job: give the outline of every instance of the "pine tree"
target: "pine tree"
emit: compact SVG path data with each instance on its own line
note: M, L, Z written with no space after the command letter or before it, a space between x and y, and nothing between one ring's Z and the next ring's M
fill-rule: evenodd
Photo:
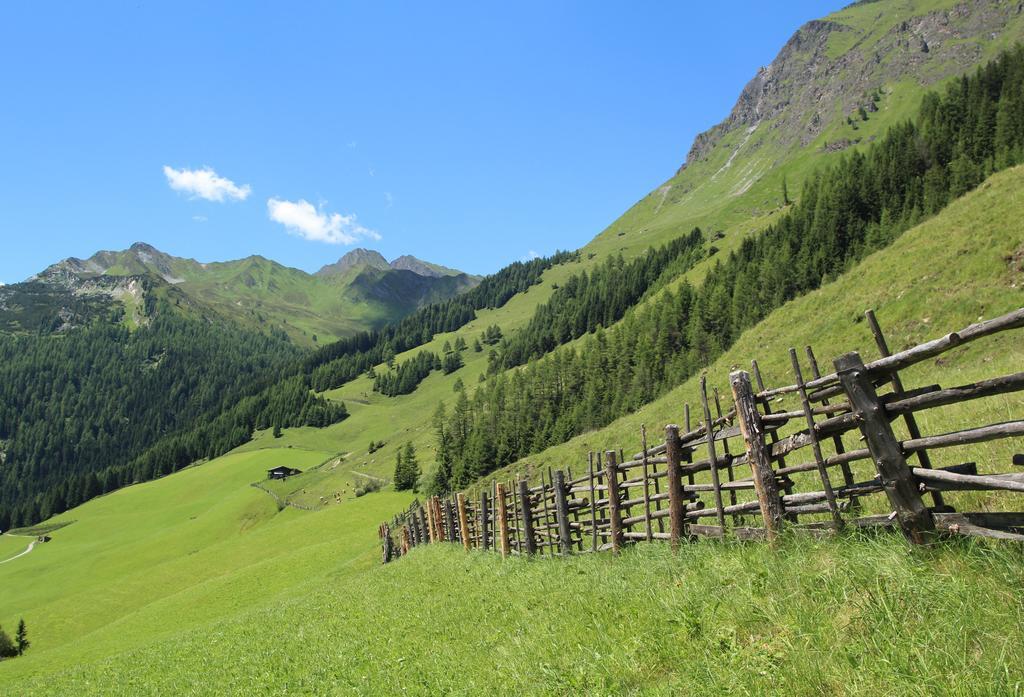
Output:
M280 424L275 423L273 428L273 432L272 434L274 438L280 438L282 434L281 432L281 428Z
M15 641L18 655L23 655L25 651L29 648L31 643L27 637L27 631L26 624L23 618L20 619L16 633L16 637Z

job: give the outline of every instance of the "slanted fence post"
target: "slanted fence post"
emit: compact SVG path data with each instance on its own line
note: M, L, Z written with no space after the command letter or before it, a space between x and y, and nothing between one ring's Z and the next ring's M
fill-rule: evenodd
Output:
M418 529L419 527L420 542L424 544L429 543L429 535L426 520L426 514L421 505L418 509L416 514L419 522Z
M466 499L464 493L457 493L457 506L459 521L459 526L463 547L468 552L471 546L471 542L469 533L468 520L466 506Z
M560 550L563 555L569 555L572 550L572 543L567 496L566 495L566 483L564 471L556 470L552 476L552 483L555 499L555 504L559 538Z
M730 381L740 428L744 442L748 461L752 471L754 484L766 531L769 538L775 537L782 525L783 513L782 502L765 440L765 431L757 406L752 387L749 373L745 371L736 371L730 374Z
M908 540L915 544L921 544L928 541L935 528L931 513L923 502L903 453L861 358L857 352L850 352L835 359L834 365L843 387L860 422L860 429L866 441L885 491L894 510L896 519Z
M443 509L446 535L446 539L451 542L456 542L455 528L451 503L446 497L443 501Z
M518 483L519 495L519 499L523 520L522 528L523 530L523 546L527 554L533 556L536 552L536 543L533 524L533 520L528 483L525 479L519 479Z
M612 449L605 452L606 460L606 482L607 488L611 546L613 553L618 553L624 543L620 505L620 491L616 452Z
M499 546L502 558L506 558L510 552L510 542L509 538L506 494L504 484L499 482L496 485L495 497L496 501L497 525L499 538Z
M480 545L484 550L490 549L490 542L488 537L489 533L489 509L488 492L485 490L481 492L479 517Z
M666 454L667 464L667 485L669 501L670 539L672 551L678 550L682 538L685 533L685 506L681 470L681 445L678 426L673 423L665 427Z
M410 510L407 517L407 523L411 528L412 537L411 541L413 546L418 546L421 540L418 517L416 515L414 511Z

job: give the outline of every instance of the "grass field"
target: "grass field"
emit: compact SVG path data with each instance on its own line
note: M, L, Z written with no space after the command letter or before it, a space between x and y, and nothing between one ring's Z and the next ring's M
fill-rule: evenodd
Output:
M418 549L398 563L298 586L287 598L152 644L139 646L110 658L13 685L18 694L477 694L726 694L857 695L1020 694L1024 687L1024 569L1018 548L960 544L910 552L895 535L825 542L791 539L775 550L763 545L698 544L673 557L664 545L640 546L615 559L602 555L541 562L465 553L452 545Z
M306 694L311 693L610 694L1024 694L1024 560L1018 547L952 542L930 550L908 550L897 536L853 537L818 542L787 538L777 551L761 545L700 543L673 558L662 545L632 549L617 560L601 555L554 562L506 561L449 548L418 549L398 563L380 567L375 526L414 498L388 490L354 498L356 473L391 478L396 448L411 440L426 471L434 464L430 415L440 400L452 401L457 378L472 390L486 367L486 354L468 350L465 367L451 375L431 374L413 394L390 399L373 392L365 376L327 394L347 404L351 417L331 427L285 429L280 439L265 431L230 455L96 499L55 519L68 524L32 553L0 567L0 624L10 631L25 616L34 645L27 656L0 664L0 694ZM712 383L725 391L728 371L757 357L769 383L790 382L787 349L811 343L825 366L838 353L858 347L867 359L877 355L861 312L874 307L894 350L1024 305L1024 167L1000 174L833 283L772 313L707 370ZM580 260L553 268L527 293L420 348L436 351L460 335L470 344L491 323L511 335L559 283L616 252L633 256L695 225L727 235L716 244L724 255L779 214L782 172L794 196L804 175L835 157L818 152L818 142L797 153L776 153L765 140L749 159L745 150L715 179L743 135L733 132L708 161L669 180L683 195L652 193L583 249ZM682 420L682 403L698 403L695 378L629 416L519 462L498 477L540 466L579 466L589 450L636 446L641 422L655 434L664 423ZM1024 345L1016 331L907 370L905 383L951 385L1021 370ZM922 414L922 430L933 432L1021 417L1024 402L1018 394ZM922 91L917 84L893 83L858 136L869 136L912 112ZM980 469L1006 469L1010 453L1024 450L1016 441L935 453L937 465L976 459ZM871 39L876 5L864 2L839 14L853 30L828 51L837 53ZM271 486L280 496L321 510L279 509L271 495L250 486L279 463L303 469L307 474ZM0 561L22 551L30 539L1 536ZM952 3L924 0L897 5L908 13ZM295 316L296 336L316 327ZM840 122L823 139L849 136ZM687 274L697 282L708 268L704 263ZM991 503L977 494L966 501L973 507ZM736 187L752 175L757 181L740 194ZM370 441L386 441L385 448L369 454Z

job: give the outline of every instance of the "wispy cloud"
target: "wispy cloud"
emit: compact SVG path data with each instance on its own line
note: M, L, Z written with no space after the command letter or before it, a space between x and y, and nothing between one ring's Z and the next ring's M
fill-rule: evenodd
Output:
M521 261L526 262L535 259L539 258L541 256L537 251L530 249L524 257L522 257Z
M208 219L207 216L201 215L195 215L191 217L193 221L201 223L207 222Z
M245 200L252 191L249 185L239 186L229 179L218 175L212 168L206 167L194 170L186 169L177 169L164 165L163 170L169 185L173 190L185 193L194 198L200 198L211 201L220 202L227 200Z
M308 240L336 244L351 244L362 238L381 239L379 233L360 224L355 214L329 213L323 210L323 206L317 207L303 199L294 202L275 198L270 198L267 203L269 217L276 222L283 224L288 232Z
M394 197L392 193L388 192L384 192L385 204L386 202L386 208L391 208L394 202Z

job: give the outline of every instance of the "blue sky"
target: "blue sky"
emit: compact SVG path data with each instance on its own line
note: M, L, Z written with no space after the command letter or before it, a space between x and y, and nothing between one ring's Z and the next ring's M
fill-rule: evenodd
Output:
M170 253L212 262L258 254L311 271L357 246L377 248L389 259L405 253L477 273L492 272L512 260L583 245L680 166L694 136L726 116L744 83L772 58L799 25L847 3L794 1L782 3L741 2L289 3L4 3L0 12L0 282L17 282L57 260L146 241Z

